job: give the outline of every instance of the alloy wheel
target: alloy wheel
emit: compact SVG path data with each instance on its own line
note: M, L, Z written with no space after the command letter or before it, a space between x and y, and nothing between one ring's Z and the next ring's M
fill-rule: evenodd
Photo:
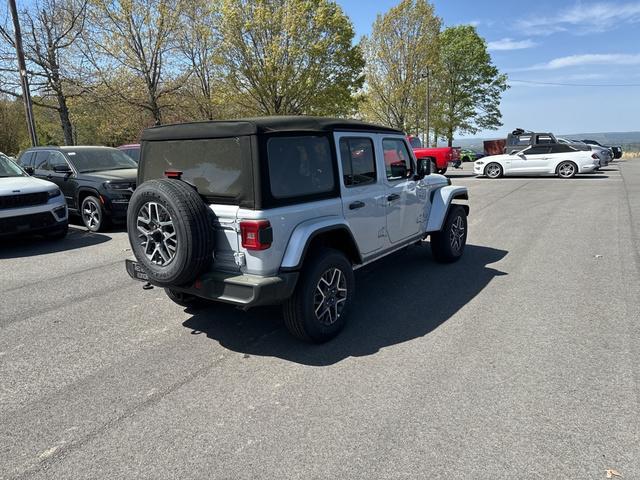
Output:
M147 258L153 263L160 266L167 266L175 257L178 244L177 237L173 222L169 213L165 207L159 203L155 202L147 202L139 209L136 222L136 226L140 243Z
M501 173L501 169L499 165L495 164L490 164L486 169L486 173L487 177L492 178L497 178L499 177Z
M314 298L314 312L318 320L325 325L332 325L338 320L344 308L347 298L347 285L346 278L340 269L334 267L329 269L322 274L316 286Z
M561 164L558 170L559 176L567 178L572 177L575 173L575 167L573 164L569 163L565 163Z
M88 198L83 204L82 212L82 216L83 222L88 229L94 231L98 230L100 226L101 222L101 207L94 201Z
M457 216L452 223L449 236L452 249L456 252L459 252L462 246L465 230L464 222L462 216Z

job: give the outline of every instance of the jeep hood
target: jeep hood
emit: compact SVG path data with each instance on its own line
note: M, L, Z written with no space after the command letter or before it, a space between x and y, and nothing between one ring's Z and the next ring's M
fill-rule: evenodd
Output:
M12 177L0 178L0 196L9 195L34 193L52 190L58 187L54 183L36 178L32 177L27 176L23 177Z

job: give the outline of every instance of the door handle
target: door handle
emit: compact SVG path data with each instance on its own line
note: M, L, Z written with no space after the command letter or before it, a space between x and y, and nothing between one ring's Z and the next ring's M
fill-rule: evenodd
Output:
M350 210L354 210L359 209L365 207L365 203L361 201L356 201L349 204L349 208Z
M400 197L400 195L398 194L391 194L387 196L387 201L391 202L399 199Z

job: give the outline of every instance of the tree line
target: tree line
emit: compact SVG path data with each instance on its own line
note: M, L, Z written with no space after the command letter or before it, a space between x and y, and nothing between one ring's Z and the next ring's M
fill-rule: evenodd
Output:
M93 144L116 145L138 140L141 130L154 124L266 115L320 115L361 118L425 136L427 109L429 113L429 141L446 140L451 144L453 135L500 127L499 99L506 88L506 77L493 65L485 42L471 25L444 27L428 0L404 0L374 21L371 34L356 41L353 24L335 1L322 0L34 0L19 12L40 144ZM11 154L28 145L28 138L22 109L12 24L9 17L0 18L0 150ZM430 87L427 101L427 79Z

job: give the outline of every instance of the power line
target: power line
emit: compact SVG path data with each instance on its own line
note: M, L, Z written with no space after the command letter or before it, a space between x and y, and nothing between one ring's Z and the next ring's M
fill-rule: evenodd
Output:
M560 86L585 87L640 87L640 84L586 84L570 83L548 82L535 81L514 79L509 79L510 82L516 82L541 85Z

